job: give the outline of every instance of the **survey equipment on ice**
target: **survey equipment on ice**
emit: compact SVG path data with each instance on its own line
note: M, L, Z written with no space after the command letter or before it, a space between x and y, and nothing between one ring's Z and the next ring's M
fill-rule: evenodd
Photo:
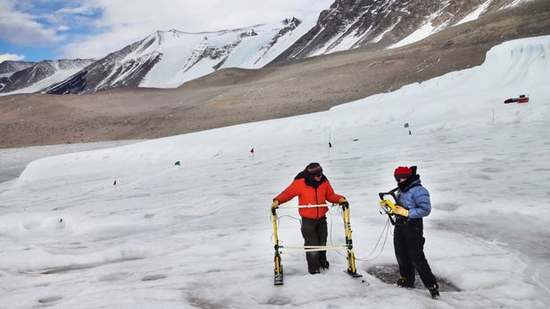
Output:
M397 202L397 198L395 194L395 192L399 189L397 188L396 188L388 192L385 192L379 193L380 201L380 206L384 214L388 215L389 218L392 225L395 225L395 214ZM384 198L388 196L394 199L392 200L388 198Z
M343 217L345 237L346 243L341 245L321 246L291 246L281 245L278 236L278 224L277 209L273 208L271 209L272 213L273 237L275 254L274 259L274 285L283 285L283 269L281 261L281 249L286 250L299 250L303 252L308 252L332 250L340 250L344 249L348 252L346 256L348 266L346 273L353 277L363 277L357 271L355 257L353 250L352 235L352 231L350 221L350 214L349 205L347 202L334 207L342 207L343 212L342 217ZM320 205L311 205L289 206L280 207L279 209L312 208L323 207L329 207L325 204Z

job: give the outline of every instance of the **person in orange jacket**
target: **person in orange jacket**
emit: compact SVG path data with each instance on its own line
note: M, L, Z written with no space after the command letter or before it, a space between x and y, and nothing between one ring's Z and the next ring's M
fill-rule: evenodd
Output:
M281 193L273 199L272 208L278 208L278 206L298 196L299 200L299 205L317 205L326 204L327 202L343 204L347 203L346 198L335 193L327 178L323 173L323 170L319 163L311 163L295 177L293 182ZM327 229L326 214L329 207L315 207L311 208L300 208L299 213L301 217L301 230L304 240L304 246L325 246L327 239ZM326 251L318 251L316 252L306 252L306 257L309 274L315 274L320 273L320 268L327 269L330 267L326 257Z

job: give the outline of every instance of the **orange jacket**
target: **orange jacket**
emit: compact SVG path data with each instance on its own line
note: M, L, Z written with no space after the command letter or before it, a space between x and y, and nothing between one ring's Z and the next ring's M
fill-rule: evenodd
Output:
M274 198L281 204L286 202L297 196L299 197L299 205L313 205L324 204L328 201L332 203L338 203L343 196L336 194L335 193L328 180L323 175L323 179L321 183L317 188L307 185L304 178L295 179L284 191ZM299 214L303 217L313 219L318 219L323 218L328 210L328 207L316 207L314 208L299 208Z

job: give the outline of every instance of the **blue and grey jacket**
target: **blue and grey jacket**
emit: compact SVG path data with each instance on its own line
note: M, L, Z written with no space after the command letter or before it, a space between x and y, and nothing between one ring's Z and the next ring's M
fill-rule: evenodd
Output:
M424 217L429 215L431 211L431 206L429 193L427 189L422 186L420 180L419 175L414 175L403 184L400 184L400 190L399 190L397 203L403 207L409 210L409 218L416 219Z

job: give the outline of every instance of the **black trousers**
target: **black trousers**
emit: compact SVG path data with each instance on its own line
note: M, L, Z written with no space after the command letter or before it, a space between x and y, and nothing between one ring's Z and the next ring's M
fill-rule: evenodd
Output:
M328 236L326 217L317 220L315 219L302 218L301 232L303 236L305 246L325 246L327 241L327 234ZM315 252L306 252L306 257L308 268L309 273L314 273L318 272L321 266L325 264L326 260L326 251L317 251Z
M399 267L400 275L406 279L409 284L414 284L415 278L415 270L418 271L420 277L423 283L426 287L431 287L436 283L436 279L432 272L426 259L423 250L425 239L423 236L423 224L422 219L410 219L408 220L398 220L396 223L394 233L394 245L395 253Z

